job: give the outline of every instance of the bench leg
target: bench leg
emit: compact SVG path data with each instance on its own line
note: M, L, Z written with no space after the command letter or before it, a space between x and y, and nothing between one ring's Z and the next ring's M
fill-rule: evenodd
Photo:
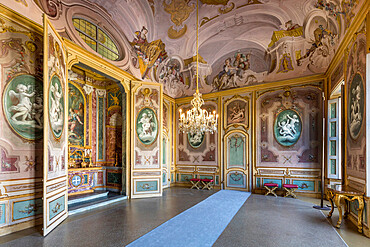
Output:
M267 191L265 195L266 196L269 194L271 194L275 196L276 198L277 196L275 192L274 191L279 187L271 187L263 186L265 187Z
M213 187L211 182L204 182L202 181L203 186L203 190L206 189L211 190L212 188Z
M195 188L199 190L200 189L201 189L200 185L200 181L196 181L196 182L191 181L192 185L193 186L189 189L191 189Z
M284 197L291 196L295 198L296 200L296 195L293 193L298 189L296 188L290 188L292 189L286 188L284 186L284 188L286 191L286 193Z

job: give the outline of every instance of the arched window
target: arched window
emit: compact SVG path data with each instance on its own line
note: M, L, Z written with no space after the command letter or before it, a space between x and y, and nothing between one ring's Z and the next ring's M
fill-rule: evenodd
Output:
M94 50L104 57L113 61L118 60L119 56L119 52L117 46L105 31L104 31L98 26L84 19L78 18L73 18L73 23L80 36L85 42L87 44Z

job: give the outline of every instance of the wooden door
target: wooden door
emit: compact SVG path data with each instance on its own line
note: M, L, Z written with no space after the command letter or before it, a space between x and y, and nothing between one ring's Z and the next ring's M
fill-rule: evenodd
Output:
M68 215L68 210L67 206L68 194L67 180L68 176L67 135L67 107L66 103L67 99L67 79L66 52L61 38L55 30L46 16L44 14L44 67L43 71L44 77L43 81L44 91L44 96L43 100L44 106L44 142L43 146L44 150L43 162L44 166L43 181L43 235L45 236L63 221Z
M224 166L224 188L227 189L241 190L248 191L248 187L249 159L248 155L249 153L249 136L243 131L236 130L232 130L225 135L224 140L224 148L225 152L224 159L225 159Z

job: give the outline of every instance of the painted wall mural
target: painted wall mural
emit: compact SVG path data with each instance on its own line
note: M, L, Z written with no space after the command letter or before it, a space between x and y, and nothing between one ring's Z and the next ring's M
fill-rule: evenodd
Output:
M159 111L160 107L160 93L159 88L152 86L154 87L141 87L137 92L135 98L135 115L137 116L134 121L135 127L135 168L160 168L159 164L160 159L159 152L160 154L159 138L157 138L161 130L160 128L158 119L161 115Z
M43 89L42 82L37 78L31 75L22 74L13 78L7 85L4 92L3 103L4 111L7 121L15 133L26 140L33 140L40 139L43 134Z
M205 134L202 134L198 132L193 134L189 133L187 134L187 138L189 145L193 148L199 148L202 144L204 140Z
M249 127L249 98L247 97L242 97L238 95L236 95L231 98L225 101L224 114L224 128L229 129L227 128L242 126L246 131Z
M133 197L142 197L149 194L153 196L157 196L162 194L162 186L160 182L162 179L162 163L163 159L162 148L163 148L162 143L163 139L162 134L163 129L162 128L162 108L163 102L162 95L162 89L161 85L136 82L132 91L132 101L134 104L133 118L131 123L134 129L133 144L134 148L131 152L133 165L131 171L132 176L131 177L131 190Z
M347 98L347 103L346 107L347 117L345 120L347 128L345 132L347 137L346 148L346 168L347 178L350 186L360 190L365 190L366 160L366 147L365 143L366 137L365 125L363 122L366 117L365 107L366 83L366 46L365 23L363 23L356 34L348 48L349 51L346 65L345 86L345 94Z
M62 134L64 126L64 88L60 81L59 77L55 75L51 78L51 80L49 92L49 99L48 106L49 112L49 121L51 128L53 134L56 139L60 138Z
M85 133L86 129L85 116L86 101L83 92L78 88L80 87L70 83L68 85L69 89L68 96L68 140L70 145L83 146L85 145Z
M138 63L140 70L142 78L143 79L147 77L150 70L155 67L165 59L167 58L167 54L165 50L165 45L161 39L150 42L147 41L147 36L148 30L144 25L141 30L135 32L135 37L131 44L135 50L138 57Z
M321 118L321 95L320 84L304 87L288 88L271 92L261 92L256 104L257 104L257 167L286 167L309 168L319 168L321 159L321 133L322 129Z
M282 110L284 111L278 113L275 119L274 128L274 134L276 141L280 144L284 146L290 146L296 143L298 140L301 134L302 128L302 124L301 119L299 115L296 111L289 109L285 110Z
M42 144L44 123L43 81L42 83L43 69L42 59L43 51L43 36L26 20L19 22L12 17L6 17L6 12L0 7L0 84L1 105L0 110L0 193L1 202L0 207L0 226L4 229L8 226L26 222L31 223L42 214L42 200L36 196L36 192L40 192L40 178L42 174L42 159L43 153ZM23 2L16 3L20 8L24 7Z
M348 100L349 100L348 105L348 114L347 112L349 127L349 133L352 139L356 140L360 133L364 117L365 100L364 93L364 87L362 78L360 74L356 73L351 82L350 81Z
M217 133L211 134L206 132L204 135L190 134L179 132L176 137L177 145L176 144L177 152L176 163L179 165L218 165L218 151L217 144L218 142ZM205 102L203 108L210 112L217 111L218 107L218 103L211 100ZM182 109L184 113L185 112L190 109L190 104L186 104L179 107L178 109ZM176 116L176 121L178 121L178 110Z
M137 123L136 121L137 126L136 131L138 138L142 143L146 145L150 145L156 140L158 133L158 122L157 117L154 111L150 108L146 107L146 108L141 109L137 117Z

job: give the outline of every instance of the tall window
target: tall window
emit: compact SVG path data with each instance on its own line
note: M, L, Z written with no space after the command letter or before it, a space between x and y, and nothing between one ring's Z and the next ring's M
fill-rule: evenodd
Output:
M117 47L111 38L98 26L84 19L78 18L73 18L73 23L80 36L85 42L87 44L94 50L104 57L114 61L119 59L119 53Z

